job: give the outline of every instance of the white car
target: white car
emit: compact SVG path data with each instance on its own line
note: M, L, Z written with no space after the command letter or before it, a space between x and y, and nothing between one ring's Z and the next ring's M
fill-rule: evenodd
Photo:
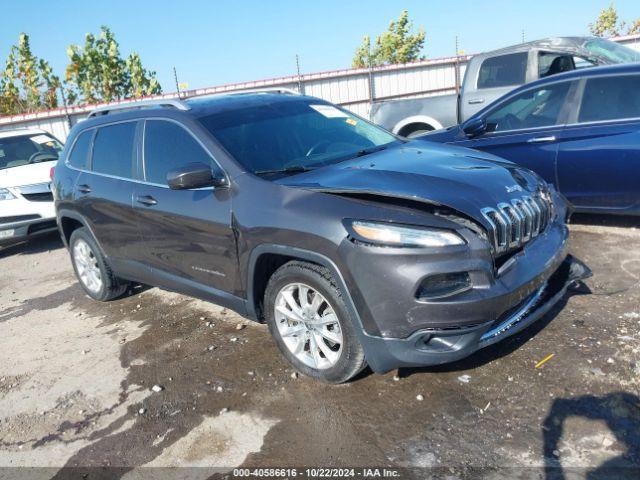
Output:
M63 145L49 133L38 129L23 129L8 131L0 131L0 245L18 242L37 234L53 231L57 229L53 198L50 183L50 173L57 161Z

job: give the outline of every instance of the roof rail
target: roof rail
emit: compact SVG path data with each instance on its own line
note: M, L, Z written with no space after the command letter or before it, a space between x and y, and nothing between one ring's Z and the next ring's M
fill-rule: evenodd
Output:
M267 87L263 88L223 91L217 92L207 93L200 95L196 95L189 98L199 98L212 96L229 95L235 95L257 93L279 93L289 95L302 95L297 91L289 88L279 87Z
M120 103L121 104L108 105L96 108L89 113L88 118L95 117L101 115L106 115L113 111L117 111L148 107L159 106L172 107L184 111L189 110L189 106L180 100L176 99L150 99L148 100L132 101Z
M277 93L293 95L302 95L297 91L289 88L281 87L264 87L266 88L251 89L245 90L241 90L229 92L222 92L224 93L233 94L256 93Z

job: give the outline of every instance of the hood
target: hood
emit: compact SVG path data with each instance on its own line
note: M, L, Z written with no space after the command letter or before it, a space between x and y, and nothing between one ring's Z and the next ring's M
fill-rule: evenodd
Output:
M402 198L438 206L445 206L461 212L487 226L481 210L486 207L496 207L498 203L510 201L536 191L544 184L536 174L498 157L474 150L422 141L413 141L355 159L324 167L308 172L279 179L276 183L330 193L372 194L384 197Z
M444 128L430 131L420 135L412 140L444 143L453 142L461 135L462 131L462 125L455 125L448 127Z
M14 187L28 185L50 182L50 169L56 165L56 161L43 162L24 165L2 169L0 171L0 188Z

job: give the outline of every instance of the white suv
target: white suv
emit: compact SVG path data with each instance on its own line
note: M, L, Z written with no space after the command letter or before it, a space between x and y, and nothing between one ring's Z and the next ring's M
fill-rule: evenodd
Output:
M50 184L50 173L56 162L63 147L61 143L47 132L37 129L23 129L8 131L0 131L0 246L24 240L34 235L56 230L55 209Z

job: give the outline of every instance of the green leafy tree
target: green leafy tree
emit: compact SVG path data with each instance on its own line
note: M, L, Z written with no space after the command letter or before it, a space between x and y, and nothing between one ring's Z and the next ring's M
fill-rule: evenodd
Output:
M72 45L66 50L70 61L65 73L67 92L67 97L70 103L82 102L86 103L107 102L127 98L161 93L161 88L155 76L155 72L148 71L143 67L138 53L133 53L126 61L121 56L118 43L112 31L107 26L102 26L98 37L90 33L86 35L84 46Z
M405 63L418 60L422 58L420 54L425 43L425 31L420 27L417 33L411 33L413 29L413 22L409 20L408 11L403 10L397 21L391 21L387 30L378 36L373 47L369 36L365 36L362 43L356 50L352 63L354 68L392 64Z
M620 35L620 30L622 26L620 23L618 15L613 3L613 1L608 8L601 10L595 23L589 25L590 32L594 35L599 37L612 36L616 36Z
M631 35L638 34L640 33L640 18L638 18L628 27L627 34Z
M54 108L58 105L57 90L60 86L60 79L54 75L50 66L45 60L37 58L31 51L29 37L26 33L21 33L17 44L12 46L6 61L4 70L0 74L0 114L13 114L31 112L47 108Z
M589 24L589 29L592 34L601 37L606 37L619 36L623 34L628 34L628 35L640 33L640 18L637 19L629 25L624 21L620 19L613 2L612 2L608 8L601 10L595 23Z
M129 76L129 81L128 90L131 96L136 97L140 97L149 95L158 94L162 92L160 85L157 80L155 71L149 71L144 68L139 55L135 52L130 55L126 61L126 66Z

